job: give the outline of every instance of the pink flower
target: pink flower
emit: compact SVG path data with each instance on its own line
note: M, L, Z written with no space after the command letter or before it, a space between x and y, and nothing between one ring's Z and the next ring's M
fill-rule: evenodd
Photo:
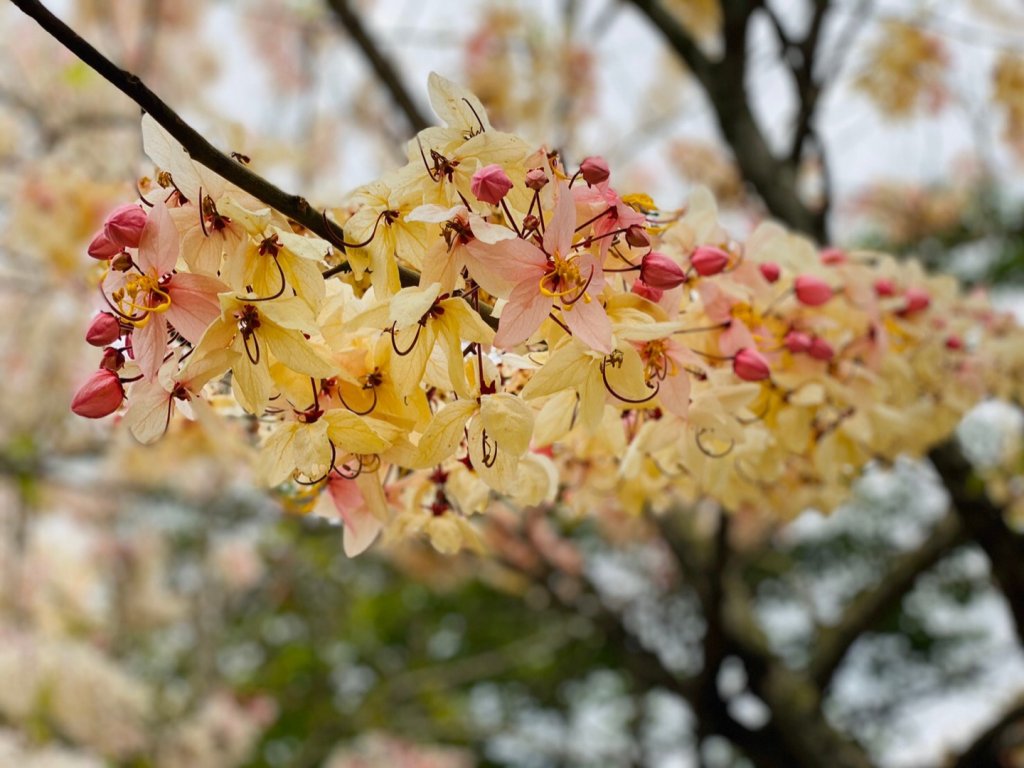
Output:
M665 290L670 290L686 282L687 278L685 271L670 257L660 252L652 251L645 255L641 261L640 278L646 285L656 289Z
M719 248L712 246L699 246L691 257L691 263L695 271L702 276L709 276L717 274L723 271L729 262L729 254Z
M132 347L135 359L144 377L153 378L160 367L167 347L167 327L169 322L188 342L197 343L209 325L221 315L218 294L228 288L217 279L203 275L173 272L179 253L179 235L166 206L160 201L152 210L139 241L138 266L141 274L109 272L103 286L108 295L120 298L115 302L127 321L136 326L132 332Z
M145 212L139 205L131 204L126 204L119 207L109 214L105 220L103 233L110 243L119 248L132 247L138 247L148 217Z
M71 404L71 410L78 415L87 418L102 418L116 411L124 399L124 391L118 376L115 372L102 368L93 373L76 393Z
M770 377L770 367L766 358L755 349L747 347L738 351L733 360L733 368L736 375L742 380L752 382L760 381Z
M764 262L759 265L759 269L763 277L770 283L774 283L780 278L781 270L777 263L768 261L770 262Z
M580 166L580 172L588 186L593 186L601 183L607 181L610 176L610 170L608 165L604 158L597 156L589 156L583 160Z
M808 334L798 331L790 331L785 337L783 342L787 349L794 354L805 353L811 348L812 340Z
M474 173L471 182L471 191L480 201L493 205L497 205L514 185L502 167L497 164L491 164L481 168Z
M120 322L111 314L106 312L102 312L95 317L89 327L86 334L86 341L91 345L99 347L103 347L116 341L120 335Z
M108 260L121 252L121 249L107 238L103 229L101 229L93 237L88 247L87 252L90 257L100 260Z
M813 338L807 351L812 358L823 361L827 361L833 358L835 353L833 347L825 340L819 337Z
M590 348L607 353L611 352L611 325L604 308L598 298L604 287L604 274L600 263L588 249L574 249L573 241L576 235L576 209L573 195L567 183L563 182L559 186L553 214L545 230L542 248L519 238L500 241L485 249L479 247L477 251L490 251L489 268L500 268L505 278L514 279L514 285L500 319L494 345L506 348L517 345L530 337L550 314L553 305L560 309L562 318L571 333Z
M824 280L812 275L799 275L794 282L794 288L797 299L803 304L809 306L819 306L829 301L833 295L833 290Z

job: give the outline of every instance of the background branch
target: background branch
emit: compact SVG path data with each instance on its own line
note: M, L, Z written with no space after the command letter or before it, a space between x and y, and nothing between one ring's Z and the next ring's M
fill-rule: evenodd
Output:
M358 13L353 10L349 0L326 0L328 6L349 36L359 49L380 83L387 91L406 119L410 136L428 127L431 123L406 88L396 67L390 58L385 55L363 22Z

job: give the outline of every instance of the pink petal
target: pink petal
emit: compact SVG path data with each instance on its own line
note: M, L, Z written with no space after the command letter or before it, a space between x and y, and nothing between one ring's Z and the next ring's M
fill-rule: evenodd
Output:
M575 201L567 182L562 182L559 186L558 195L552 218L547 224L543 240L545 249L548 253L553 254L557 251L564 257L570 252L575 231L576 221L576 214Z
M498 297L507 297L517 285L528 280L539 281L543 275L547 260L542 251L534 245L518 238L487 244L475 239L463 247L467 256L466 262L471 276L477 282L489 293Z
M563 308L562 316L566 324L575 336L590 348L607 354L611 352L611 325L604 308L595 297L589 303L582 299L570 307Z
M139 244L139 266L146 274L153 270L158 275L165 275L175 268L179 253L180 241L177 229L165 204L161 201L156 203L149 213Z
M499 328L494 340L496 346L510 348L528 339L540 326L551 311L551 298L541 293L537 281L530 279L518 284L512 292L508 303L503 310L499 323Z
M153 312L147 323L140 328L136 328L132 334L132 348L135 360L138 365L143 376L148 379L154 378L162 364L167 345L167 339L166 320L162 313Z
M229 289L218 280L209 276L180 273L173 276L167 289L171 299L171 305L166 314L168 320L181 335L194 344L198 342L209 325L221 315L218 294Z

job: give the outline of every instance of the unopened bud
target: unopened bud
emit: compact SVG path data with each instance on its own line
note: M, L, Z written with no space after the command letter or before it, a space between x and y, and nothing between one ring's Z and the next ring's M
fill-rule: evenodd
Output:
M645 227L641 225L632 225L627 228L625 235L625 240L630 247L637 248L645 248L650 246L650 238L647 233Z
M946 338L945 345L948 350L962 350L964 346L962 339L956 335L951 335Z
M662 290L670 290L686 282L687 277L681 266L668 256L660 252L652 252L644 256L641 262L640 279L649 286Z
M763 277L770 283L775 283L779 278L781 274L781 269L777 263L769 261L759 264L759 269Z
M733 360L733 371L741 380L752 382L760 381L770 377L770 367L766 358L755 349L748 347L738 351Z
M549 180L546 174L542 168L537 167L529 170L526 175L525 180L526 187L534 191L539 191L547 184Z
M821 251L819 255L820 260L823 264L830 265L837 265L847 262L847 255L842 249L831 247Z
M99 347L103 347L116 341L120 335L120 322L111 314L106 312L102 312L95 317L89 327L86 334L86 341L91 345Z
M76 393L71 404L71 410L78 415L87 418L102 418L116 411L123 401L124 397L124 391L118 376L115 372L101 368L92 374L89 378Z
M825 340L819 337L815 337L811 341L810 345L807 351L810 357L819 360L828 361L833 358L835 353L833 347Z
M808 334L798 331L790 331L784 338L783 343L789 351L795 354L806 353L811 348L812 340Z
M100 368L116 372L121 370L125 363L125 351L111 347L105 347L103 357L100 364Z
M101 228L93 237L86 251L90 257L100 260L109 260L120 252L121 249L109 240Z
M514 184L501 166L497 164L490 164L479 169L473 174L471 182L471 191L480 201L496 206L507 194Z
M729 254L722 249L712 246L699 246L691 257L691 263L695 271L702 276L710 276L722 272L729 263Z
M641 279L637 278L632 285L632 291L633 293L656 303L663 298L664 290L650 286Z
M927 309L930 305L930 294L922 289L916 288L908 288L904 295L907 303L903 310L903 314L912 314Z
M798 301L807 306L819 306L829 301L833 295L833 290L824 280L812 275L802 275L797 277L794 283L794 290Z
M111 243L120 248L133 247L138 247L147 218L145 211L140 206L133 204L125 204L116 209L108 215L104 223L104 234Z
M895 295L896 291L895 287L891 280L884 278L880 278L874 282L874 289L877 296L884 297L890 297Z
M589 156L583 160L580 166L580 172L589 187L607 181L610 175L610 170L606 161L601 156Z
M122 272L126 272L131 269L134 263L131 257L128 253L121 251L110 260L110 268L115 271Z

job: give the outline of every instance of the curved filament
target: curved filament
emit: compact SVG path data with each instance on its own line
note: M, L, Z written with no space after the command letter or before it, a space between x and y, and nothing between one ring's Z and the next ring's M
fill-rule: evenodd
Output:
M707 456L711 458L721 458L731 453L735 446L735 441L730 437L728 446L723 450L716 452L709 449L703 442L703 437L705 433L713 431L708 428L699 428L695 434L695 439L698 449Z
M274 263L277 269L280 280L280 286L276 292L270 296L258 297L235 297L237 300L247 302L255 302L272 301L282 296L287 286L287 282L281 265L277 256L273 256Z
M415 336L410 346L403 351L397 345L396 338L396 324L393 324L389 330L391 337L391 344L396 354L403 357L411 353L415 347L422 331L423 325L418 323Z
M644 398L636 399L629 398L622 395L616 391L609 381L607 375L607 367L610 357L606 357L600 365L600 369L604 385L608 392L618 399L626 403L633 404L641 404L649 402L657 396L660 390L660 382L655 384L650 394ZM652 388L648 382L647 387Z

